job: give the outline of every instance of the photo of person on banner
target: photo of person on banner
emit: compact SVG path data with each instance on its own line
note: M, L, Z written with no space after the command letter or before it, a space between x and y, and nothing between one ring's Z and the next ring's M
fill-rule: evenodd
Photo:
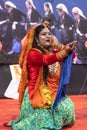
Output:
M45 2L43 6L44 10L44 17L48 17L46 18L50 19L50 27L53 35L54 34L55 36L55 27L57 20L56 22L56 17L55 17L52 4L49 2Z
M33 0L26 0L25 5L27 9L26 18L26 31L28 31L28 29L32 26L33 26L41 21L42 17L36 8L36 7L33 2Z
M76 35L77 43L78 41L76 48L76 58L74 59L74 63L77 64L87 64L87 19L80 8L76 7L73 7L72 11L73 17L74 15L75 23Z
M53 35L53 36L57 37L58 41L64 45L73 41L73 40L77 40L78 42L76 49L74 51L75 57L73 60L73 64L87 64L87 39L86 25L87 17L86 9L85 4L86 6L85 2L82 4L81 5L82 2L75 1L74 4L72 1L64 0L58 2L57 0L45 0L47 1L42 0L41 2L34 0L26 0L20 1L22 0L17 1L13 0L1 0L0 3L0 63L9 64L17 64L22 49L21 40L25 37L27 32L28 32L29 28L41 22L42 22L43 19L47 17L49 19L50 23L50 28ZM77 21L73 14L72 10L74 7L78 7L80 11L79 16L80 18L78 19L81 19L77 29L76 21ZM80 33L77 32L78 29ZM79 37L79 34L83 34L81 35Z
M5 9L7 10L8 14L9 24L11 25L12 35L11 50L7 53L10 54L15 52L20 53L21 49L21 44L20 43L21 39L25 36L26 33L25 28L22 24L25 22L26 14L24 13L16 7L16 5L10 1L6 1L4 5L5 5ZM18 52L15 50L19 49L16 47L20 46L20 48ZM15 44L16 41L17 44ZM15 39L15 43L14 41Z
M69 13L68 9L67 8L64 4L60 3L56 5L56 10L59 16L57 23L57 26L59 30L60 34L60 42L64 44L64 45L68 43L73 41L74 39L74 22L72 18Z

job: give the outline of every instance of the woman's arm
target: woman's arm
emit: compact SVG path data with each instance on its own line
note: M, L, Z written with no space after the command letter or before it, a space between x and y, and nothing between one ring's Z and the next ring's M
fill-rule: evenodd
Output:
M58 61L60 62L63 61L64 58L68 56L69 53L73 50L74 46L74 44L72 48L68 47L70 46L68 44L65 48L60 51L53 54L43 54L37 49L31 49L31 51L29 51L28 56L28 63L30 63L35 66L52 65L50 64L52 64Z

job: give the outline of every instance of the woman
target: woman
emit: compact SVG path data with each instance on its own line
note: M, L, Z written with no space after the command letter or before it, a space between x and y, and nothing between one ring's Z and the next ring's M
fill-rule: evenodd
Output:
M27 15L26 20L27 30L32 26L40 22L40 21L42 17L36 8L32 0L26 0L25 4L27 9L27 12L26 17Z
M74 22L68 11L67 7L63 4L62 3L58 3L60 4L57 4L56 9L59 16L57 23L57 26L60 32L61 37L60 38L60 42L64 44L65 45L68 43L73 41L74 39Z
M44 5L44 17L46 17L50 19L50 22L52 34L56 35L55 34L55 30L56 18L55 19L53 8L51 3L49 2L45 2Z
M20 44L20 40L24 37L26 33L24 25L21 24L24 24L26 15L20 10L18 9L14 3L10 1L6 1L4 4L6 10L8 15L7 19L8 21L5 26L7 25L7 30L5 32L6 34L4 38L5 42L5 49L6 47L5 52L6 50L7 54L12 54L17 52L12 49L12 47L13 49L16 44L14 46L14 40L18 42L19 42L19 46Z
M76 48L76 58L74 59L74 63L81 64L87 64L87 50L86 46L87 36L87 19L80 8L76 7L73 7L72 11L73 17L74 15L75 23L76 35L77 43L78 41Z
M68 56L68 54L72 51L75 46L75 42L72 43L72 48L69 47L69 45L65 46L61 45L62 44L57 44L57 49L53 51L52 50L51 41L52 43L51 34L49 30L45 25L41 24L40 24L36 26L31 28L28 33L25 39L24 40L24 46L21 54L19 63L22 69L22 73L19 88L19 101L21 109L20 114L20 115L17 120L13 121L11 121L8 125L12 127L15 130L20 130L18 129L25 130L37 130L54 129L58 130L63 128L62 127L65 125L70 125L74 123L75 122L75 118L74 107L72 101L66 96L59 102L55 110L54 114L52 114L52 109L51 107L55 99L56 94L58 87L60 76L61 67L60 66L60 62L62 62L64 58Z

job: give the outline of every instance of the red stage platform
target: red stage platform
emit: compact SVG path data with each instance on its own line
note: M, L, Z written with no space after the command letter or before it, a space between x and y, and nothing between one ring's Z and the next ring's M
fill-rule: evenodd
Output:
M74 126L70 127L63 128L63 130L87 130L87 95L72 95L74 96L70 96L73 101L75 105L76 118L76 122ZM5 127L4 128L3 123L10 121L11 120L17 119L16 118L19 114L19 109L18 100L10 99L0 99L0 130L11 130L13 129L9 127Z

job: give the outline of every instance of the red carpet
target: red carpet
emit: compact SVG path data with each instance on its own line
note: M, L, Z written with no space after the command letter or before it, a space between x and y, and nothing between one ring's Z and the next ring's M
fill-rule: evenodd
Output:
M74 96L70 96L73 101L75 106L76 118L76 122L74 126L63 128L63 130L87 130L87 95L72 95ZM9 99L0 99L0 130L11 130L13 129L9 127L5 127L4 128L3 123L10 121L11 120L17 119L16 118L19 114L19 107L18 102L17 100Z

